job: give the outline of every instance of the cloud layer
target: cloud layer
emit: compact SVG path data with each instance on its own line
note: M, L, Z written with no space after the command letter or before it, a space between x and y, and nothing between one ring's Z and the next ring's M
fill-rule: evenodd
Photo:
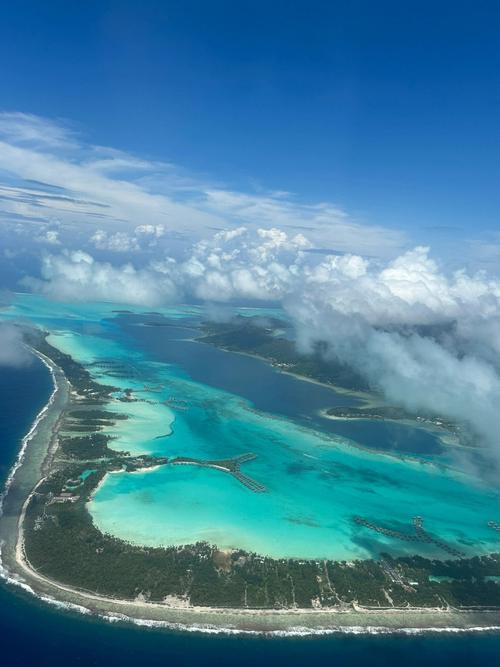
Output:
M166 256L139 270L129 263L118 265L97 261L89 254L79 251L46 256L43 262L42 279L28 281L30 287L52 298L67 300L106 300L118 303L154 306L195 299L213 303L239 302L249 300L282 304L296 327L298 345L306 351L319 341L326 343L327 354L348 364L365 377L373 388L383 393L389 402L403 406L411 411L443 415L465 423L500 456L500 447L496 438L500 397L500 282L480 273L471 276L462 270L448 276L443 273L426 248L418 247L388 262L367 259L355 254L319 256L309 252L312 244L301 234L290 235L279 229L250 229L243 227L228 231L223 231L195 244L182 261Z
M43 294L49 298L70 302L86 301L123 303L155 306L170 302L177 298L177 290L168 277L148 270L135 269L130 262L117 267L107 262L98 262L90 255L82 251L68 251L58 255L47 255L43 258L41 272L42 278L27 278L22 282L26 287Z
M241 192L188 176L178 167L172 164L138 158L122 151L86 143L65 124L22 113L0 113L0 220L23 235L30 226L40 227L38 237L50 243L59 237L45 235L46 228L58 227L61 239L81 242L94 234L94 243L115 252L143 249L138 239L142 235L156 238L188 237L189 241L206 237L210 230L230 230L243 224L250 228L277 226L289 233L305 232L316 247L388 257L397 253L406 243L405 235L399 231L373 225L361 224L331 202L308 203L298 201L292 194L283 192Z
M32 361L32 356L23 345L21 331L16 327L9 324L0 323L0 366L6 366L19 367L29 365Z

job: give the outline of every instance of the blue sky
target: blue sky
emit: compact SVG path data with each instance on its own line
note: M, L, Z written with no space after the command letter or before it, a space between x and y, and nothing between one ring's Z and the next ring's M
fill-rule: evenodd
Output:
M359 222L405 232L410 241L432 244L444 258L460 255L463 242L487 262L495 259L500 206L499 163L500 41L498 37L500 6L497 2L248 2L142 1L32 2L20 1L3 5L0 20L0 58L3 65L0 89L0 109L69 122L83 144L109 146L145 159L176 164L176 173L242 193L289 191L298 203L330 202Z

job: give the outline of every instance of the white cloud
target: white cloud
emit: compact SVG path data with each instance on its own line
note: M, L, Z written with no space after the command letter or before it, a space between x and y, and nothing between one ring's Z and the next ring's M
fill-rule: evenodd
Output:
M139 250L139 246L136 238L133 236L125 232L117 232L110 234L103 230L99 229L91 236L90 241L97 249L104 250L108 250L114 252L127 252Z
M115 252L134 252L142 249L153 248L157 247L157 241L165 235L165 229L164 225L140 225L135 228L133 232L121 231L110 233L102 229L97 229L92 235L89 240L97 249Z
M355 251L359 253L386 257L393 255L407 243L403 232L372 225L364 225L352 219L346 212L327 202L312 204L299 203L287 193L249 194L211 188L204 191L204 201L208 210L228 216L246 225L265 227L277 227L291 233L295 230L303 230L317 248L332 248L340 252Z
M482 273L471 276L463 271L457 271L449 277L442 273L435 262L429 256L429 248L418 247L384 265L352 255L327 257L316 266L307 268L304 275L304 289L322 303L322 309L331 309L345 315L358 315L371 324L379 326L410 325L408 326L431 324L474 316L488 317L499 312L500 284L498 280L489 279Z
M100 301L117 303L156 306L173 301L176 296L176 290L171 280L166 276L135 268L130 264L114 266L106 262L97 262L87 253L80 251L74 251L55 256L50 254L43 259L41 274L41 279L31 278L25 279L24 285L52 299L63 301Z
M317 304L306 304L299 310L291 307L290 312L295 319L302 347L307 350L314 341L328 342L328 354L350 366L368 380L372 388L381 392L390 404L402 406L413 413L438 414L469 425L477 436L492 449L497 460L500 456L497 439L498 425L498 406L500 399L500 378L497 368L485 358L475 353L469 354L463 352L461 337L446 341L412 332L385 331L369 325L362 318L342 315L333 310L321 310Z
M238 299L278 300L282 298L292 289L300 265L304 260L304 253L311 245L302 234L289 235L277 229L264 229L250 230L244 227L227 231L218 232L210 239L201 241L195 244L188 259L175 266L175 278L182 286L185 293L199 299L220 302ZM152 268L157 271L171 273L171 264L157 261L152 263Z
M497 437L500 396L500 283L481 274L471 276L460 270L449 277L440 272L435 262L430 259L426 248L416 248L382 267L356 257L329 257L316 267L307 269L301 288L286 301L286 308L296 324L300 346L307 350L317 341L328 343L328 354L350 366L363 376L393 404L400 405L411 411L442 415L467 424L500 457Z
M76 146L75 135L68 125L60 121L56 122L31 114L16 112L4 112L0 114L0 135L4 136L6 140L15 145L25 145L58 148L67 148Z
M22 340L22 335L20 330L15 326L8 324L0 323L0 366L11 366L16 367L29 365L32 361L32 356L24 346Z
M331 203L300 203L285 192L247 193L214 186L182 176L182 170L170 164L149 161L109 148L86 144L72 131L62 124L27 114L0 114L0 169L6 176L0 214L7 221L22 220L26 223L47 223L55 218L78 231L91 225L91 235L105 225L107 234L120 232L160 239L168 233L184 234L197 240L207 235L207 230L222 229L230 230L243 224L248 228L279 227L289 234L304 231L316 247L388 257L396 254L407 242L403 233L381 227L361 224Z
M162 238L165 234L165 225L156 225L144 224L136 227L134 232L138 235L152 236L156 238Z
M56 245L54 246L60 245L59 234L59 230L47 230L43 231L35 237L38 242L43 243L50 245Z
M381 328L440 324L454 321L466 330L465 323L473 318L491 322L493 317L500 317L500 281L487 277L483 272L471 276L462 270L446 276L429 254L429 248L417 247L388 262L367 259L353 254L319 256L308 252L312 244L301 234L291 235L276 228L256 230L241 227L215 233L212 237L195 243L187 257L182 262L166 255L160 260L154 260L141 271L153 279L168 277L186 296L221 302L246 298L261 300L293 301L316 306L321 313L334 312L347 317L358 317L370 325ZM137 249L137 237L120 233L111 234L99 229L91 239L99 249L124 251ZM50 282L55 275L46 269L54 262L86 258L85 262L96 270L102 265L87 254L64 253L58 256L48 256L44 261L44 278Z

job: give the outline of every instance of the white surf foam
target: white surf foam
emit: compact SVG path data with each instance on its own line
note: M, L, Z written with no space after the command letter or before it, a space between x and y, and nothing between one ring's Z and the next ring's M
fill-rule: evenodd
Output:
M52 367L47 361L43 355L30 348L30 351L38 357L49 370L53 384L53 390L46 405L40 411L36 417L29 431L23 438L21 442L21 446L15 461L7 477L3 490L0 494L0 518L3 513L3 507L5 499L12 484L17 471L21 466L24 460L27 447L29 443L36 434L39 426L42 421L46 416L50 408L54 402L59 389L54 371Z

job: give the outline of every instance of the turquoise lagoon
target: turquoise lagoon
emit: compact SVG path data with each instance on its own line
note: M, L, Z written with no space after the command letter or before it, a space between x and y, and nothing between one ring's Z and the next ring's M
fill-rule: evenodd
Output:
M486 525L498 515L499 490L485 483L471 466L462 471L452 448L425 430L378 422L342 423L319 419L318 409L355 400L330 390L275 371L261 361L217 350L194 340L202 309L192 306L163 309L156 315L140 309L109 304L60 304L29 295L18 295L12 305L1 312L0 317L32 322L50 331L50 342L86 366L97 381L133 390L135 396L150 402L124 403L116 400L109 408L130 415L107 432L114 437L113 448L138 453L220 460L251 451L258 457L242 466L242 471L266 487L266 493L254 493L223 471L192 466L163 466L145 472L108 474L87 507L99 529L140 545L180 545L205 539L223 549L240 548L276 557L352 559L377 556L381 551L404 555L409 543L385 537L353 523L353 515L360 515L390 528L410 532L413 515L424 516L426 529L469 555L498 550L498 535ZM109 368L93 365L109 358L120 362L128 375L123 378L109 377ZM446 557L434 545L412 544L411 550L427 556ZM251 314L266 314L265 310L252 309ZM174 397L169 407L161 402Z

